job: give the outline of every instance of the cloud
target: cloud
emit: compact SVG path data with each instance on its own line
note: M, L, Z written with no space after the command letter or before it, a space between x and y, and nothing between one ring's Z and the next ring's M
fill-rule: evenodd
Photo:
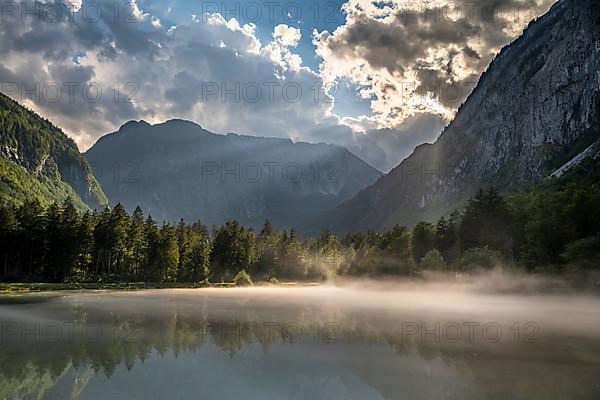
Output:
M0 53L2 57L0 72L1 90L27 105L65 129L83 149L91 143L101 134L107 132L125 120L140 116L139 109L119 95L127 81L121 81L119 74L109 75L104 72L117 66L122 69L127 67L122 62L129 58L143 59L147 64L157 59L160 48L158 44L166 38L166 33L152 25L152 19L140 12L135 1L123 1L119 6L119 14L115 14L113 1L78 2L59 0L45 3L30 1L15 3L16 7L10 12L3 14L3 22L0 26Z
M4 84L18 84L18 88L3 86L2 90L31 107L66 130L84 151L102 135L115 130L127 120L136 119L158 122L173 118L188 118L217 133L234 132L253 135L287 137L297 141L323 142L343 145L381 170L387 171L402 160L418 144L436 139L444 121L472 88L468 83L474 82L499 47L518 34L524 23L510 22L508 16L503 16L498 24L478 20L420 21L427 11L409 12L400 8L405 2L374 3L364 0L351 0L343 6L347 13L347 23L332 32L315 32L313 36L317 54L324 59L319 72L307 68L298 52L301 30L284 24L275 25L264 43L259 40L254 23L243 24L234 18L227 19L217 13L191 16L186 20L172 21L146 12L136 0L120 0L116 14L114 0L52 1L43 3L26 0L19 6L33 8L40 4L52 4L62 11L54 18L48 18L41 7L39 18L29 15L23 20L20 13L10 16L0 25L0 81ZM362 97L371 100L372 115L340 119L334 114L332 99L323 85L343 77L358 85ZM439 97L422 89L450 83L465 85L464 91ZM51 84L58 84L64 90L59 100L40 94ZM511 9L519 5L539 5L535 1L515 0L502 2ZM23 95L23 87L31 89L40 86L35 96ZM99 89L102 96L90 100Z
M325 31L313 33L313 42L317 48L317 53L322 59L321 74L326 82L332 82L340 78L346 78L360 87L360 92L365 99L372 99L371 106L378 127L394 128L412 115L425 112L437 114L448 120L476 85L478 78L501 47L516 37L532 18L546 11L554 0L496 0L444 2L419 2L396 0L385 2L373 2L365 0L350 0L343 5L347 15L347 22L332 33Z
M280 24L274 27L273 36L274 40L284 46L295 47L301 38L301 34L299 29L288 26L284 24Z
M83 150L100 136L115 129L128 119L145 119L156 122L175 117L191 119L216 132L234 131L259 135L292 137L298 140L316 139L315 132L321 129L320 141L329 141L326 132L332 127L338 127L351 135L351 131L330 114L329 96L322 90L320 77L302 65L301 57L292 51L301 37L299 29L283 25L274 26L272 41L263 45L256 36L256 27L252 24L241 24L234 18L226 19L219 14L202 15L173 27L164 27L157 17L144 12L135 1L122 1L119 10L127 10L115 21L112 0L97 2L103 11L100 17L91 22L89 17L92 2L84 1L77 11L69 10L66 3L59 3L65 12L58 21L28 19L23 23L18 14L0 27L1 78L3 83L17 83L29 88L54 82L62 86L66 81L75 84L77 89L71 97L64 93L59 101L36 95L18 98L68 131ZM87 101L85 88L101 88L102 96L99 101Z

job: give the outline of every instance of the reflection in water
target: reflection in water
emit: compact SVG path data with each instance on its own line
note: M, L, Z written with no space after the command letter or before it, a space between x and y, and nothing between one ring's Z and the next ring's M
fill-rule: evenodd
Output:
M428 289L379 290L319 287L315 288L216 289L70 294L63 296L38 296L0 304L1 339L0 346L0 399L258 399L544 399L600 399L600 299L582 296L484 295L464 290Z

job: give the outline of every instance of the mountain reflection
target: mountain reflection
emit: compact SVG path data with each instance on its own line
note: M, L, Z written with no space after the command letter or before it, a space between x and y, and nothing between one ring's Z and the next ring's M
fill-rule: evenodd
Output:
M453 296L454 312L433 304L416 292L403 297L391 292L381 295L390 302L376 311L366 299L378 302L369 292L343 291L332 295L332 289L189 290L123 293L79 294L50 297L30 297L0 305L2 336L0 352L0 399L37 399L154 398L205 399L245 398L256 399L402 399L527 398L560 399L568 392L575 398L599 398L600 349L597 320L588 313L572 313L573 322L582 330L559 331L546 323L541 313L536 324L525 329L527 313L551 307L548 298L517 299L523 304L524 314L512 313L509 319L491 306L480 312L464 312ZM484 305L490 298L467 295L462 302ZM570 306L581 308L589 299ZM509 299L500 297L498 301L507 306Z

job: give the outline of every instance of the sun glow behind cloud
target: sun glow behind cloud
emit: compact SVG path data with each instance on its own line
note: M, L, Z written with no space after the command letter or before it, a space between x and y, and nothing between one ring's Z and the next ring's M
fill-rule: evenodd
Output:
M36 84L75 82L81 87L93 83L103 90L100 101L87 102L80 90L72 96L65 95L58 101L14 96L64 128L84 150L99 137L131 119L158 121L179 117L196 121L208 129L223 133L233 131L252 135L290 137L296 140L336 143L347 147L382 170L390 169L420 143L433 140L474 86L480 74L500 48L519 34L530 18L546 11L552 0L498 0L504 11L494 18L461 17L457 12L435 15L441 3L423 2L418 9L408 8L408 2L396 0L378 3L362 0L350 0L342 6L346 18L339 18L336 24L323 24L325 11L318 20L311 19L310 3L301 2L305 17L285 23L278 21L243 22L243 17L216 11L175 15L177 10L193 7L175 0L159 3L131 0L121 0L119 18L115 20L114 2L110 0L94 1L105 11L97 20L89 21L91 0L63 3L71 11L56 21L10 18L0 26L0 82L25 84L29 89ZM263 95L259 102L220 93L208 98L202 94L207 82L216 83L221 93L240 84L240 89L262 86ZM355 101L347 101L343 118L336 115L333 96L342 101L356 95L370 107L368 112ZM302 97L289 101L297 87L282 88L290 83L302 88ZM268 85L279 84L275 95L268 99ZM341 91L334 85L344 81L350 89ZM399 139L382 141L382 131ZM32 0L27 0L29 8L34 8ZM435 131L418 130L422 126Z
M344 6L348 21L333 32L314 30L313 37L316 52L322 60L320 73L325 83L345 78L356 84L362 97L371 101L372 117L362 119L381 127L393 128L401 125L409 116L424 112L436 114L448 121L476 85L479 76L502 47L520 34L529 21L547 10L554 0L517 0L473 2L467 1L451 2L394 0L383 2L360 0L349 0Z

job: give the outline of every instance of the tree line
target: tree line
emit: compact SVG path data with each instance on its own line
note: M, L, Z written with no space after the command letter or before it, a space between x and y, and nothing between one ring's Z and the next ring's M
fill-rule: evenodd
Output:
M268 220L259 234L233 220L211 230L199 222L188 224L182 220L177 224L163 223L160 227L151 216L145 217L139 206L130 216L121 204L98 213L89 211L81 214L71 200L60 203L55 203L45 208L36 200L28 201L20 206L0 206L0 277L2 281L47 282L208 282L229 282L237 280L250 284L252 277L259 280L280 279L323 279L324 270L318 260L310 260L309 253L322 258L325 252L315 240L302 241L294 231L276 231ZM329 239L325 236L325 245Z
M343 273L357 275L377 275L394 273L415 274L427 270L466 272L474 270L506 266L532 272L588 274L600 272L600 186L571 183L563 186L516 192L504 197L495 189L481 190L468 200L464 209L440 218L436 223L420 222L411 230L398 225L386 233L369 232L347 234L341 242L350 252Z
M600 192L597 186L572 184L558 190L521 192L503 198L495 189L481 190L468 201L464 209L441 218L435 223L421 222L411 229L398 225L385 232L351 232L339 237L325 230L316 238L303 239L294 231L276 230L268 220L259 232L245 228L233 220L210 230L200 222L158 225L151 216L145 217L139 206L130 216L121 204L98 212L79 213L71 200L44 208L36 201L29 201L18 207L0 206L0 277L3 281L54 282L239 282L290 280L321 281L333 275L352 276L417 275L426 270L467 272L477 268L492 268L498 265L514 265L530 271L560 272L597 270L600 257Z

